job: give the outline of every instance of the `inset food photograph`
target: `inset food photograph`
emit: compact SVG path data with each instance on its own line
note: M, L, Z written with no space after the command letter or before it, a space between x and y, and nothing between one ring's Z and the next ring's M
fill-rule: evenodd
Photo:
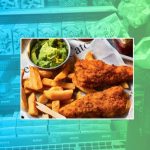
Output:
M21 87L20 110L20 118L23 119L134 119L134 87L133 83L134 71L133 53L134 41L132 38L105 39L101 38L72 39L68 38L31 38L33 39L22 38L21 41Z

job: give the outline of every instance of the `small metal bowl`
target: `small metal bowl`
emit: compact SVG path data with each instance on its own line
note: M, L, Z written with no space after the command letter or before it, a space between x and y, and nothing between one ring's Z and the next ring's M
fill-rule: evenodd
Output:
M68 54L64 62L63 62L57 66L48 68L44 68L33 63L30 57L30 51L31 49L38 39L31 39L29 43L29 44L27 52L27 56L29 60L32 65L44 70L52 70L57 69L64 65L68 60L71 52L70 44L69 43L66 39L62 39L66 44L67 46Z

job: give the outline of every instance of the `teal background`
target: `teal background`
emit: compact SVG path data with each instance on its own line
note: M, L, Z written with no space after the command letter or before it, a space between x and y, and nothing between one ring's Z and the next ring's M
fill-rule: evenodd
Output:
M66 147L63 149L78 149L105 149L148 150L150 146L149 142L150 136L150 94L149 90L150 84L149 80L150 78L150 0L69 0L0 0L0 149L57 149L62 149L61 145L56 146L48 144L65 143L69 140L69 136L73 134L79 138L73 140L78 146L73 145L68 148ZM135 77L135 119L122 121L123 120L92 120L88 121L84 120L75 120L59 121L53 120L45 121L31 120L23 121L19 120L20 86L20 38L23 37L97 37L105 37L109 38L116 37L133 37L135 41L134 60L135 58ZM86 145L79 144L82 141L97 141L96 146L90 144ZM109 140L108 146L102 146L104 140Z

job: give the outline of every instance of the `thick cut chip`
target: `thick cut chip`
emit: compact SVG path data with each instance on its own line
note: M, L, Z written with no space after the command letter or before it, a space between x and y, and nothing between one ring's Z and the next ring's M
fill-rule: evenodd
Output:
M24 111L28 111L28 104L26 96L24 89L23 87L22 89L22 93L21 97L22 95L21 100L21 107Z
M28 107L29 105L28 113L33 116L38 116L38 109L36 107L36 98L35 93L33 93L29 96L28 101Z
M58 91L53 90L49 89L51 90L46 90L45 89L44 94L48 99L53 100L58 100L59 99L61 101L71 99L73 92L73 90L56 90Z
M39 96L38 101L39 102L43 104L46 104L48 101L47 97L43 94Z
M34 67L30 66L30 76L29 80L32 88L34 90L39 90L43 88L43 87L40 75L38 69Z
M39 69L38 68L39 72L39 73L41 77L42 78L51 78L53 75L54 74L50 71Z
M60 107L60 101L58 100L54 100L56 101L52 101L52 109L53 111L58 112Z
M59 81L66 78L68 74L71 69L71 67L69 63L67 63L63 70L54 78L54 81Z

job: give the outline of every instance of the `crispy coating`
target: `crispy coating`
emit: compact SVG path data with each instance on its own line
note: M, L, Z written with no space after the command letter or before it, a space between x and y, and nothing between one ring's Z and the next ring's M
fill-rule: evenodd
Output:
M100 92L92 93L88 94L85 96L63 107L59 110L59 113L67 117L68 118L106 118L123 117L129 110L129 96L126 94L121 86L115 86Z
M90 89L99 88L104 89L102 88L109 87L115 85L117 85L123 82L131 81L133 78L133 71L132 67L124 66L116 66L107 64L100 60L78 60L76 64L75 65L75 74L73 78L73 81L77 87L90 88Z

